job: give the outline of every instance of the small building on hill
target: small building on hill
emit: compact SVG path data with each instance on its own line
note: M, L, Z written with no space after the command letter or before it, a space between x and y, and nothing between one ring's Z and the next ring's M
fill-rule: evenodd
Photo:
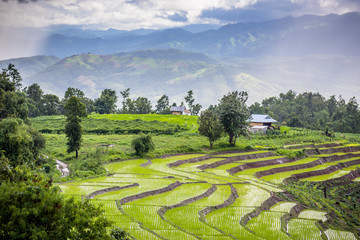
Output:
M171 111L173 115L191 115L191 112L188 110L183 106L171 106L170 111Z
M272 123L276 123L277 121L272 118L268 115L258 114L252 114L249 119L248 121L250 122L250 129L249 127L250 132L255 133L260 132L264 134L266 134L266 130L272 127Z

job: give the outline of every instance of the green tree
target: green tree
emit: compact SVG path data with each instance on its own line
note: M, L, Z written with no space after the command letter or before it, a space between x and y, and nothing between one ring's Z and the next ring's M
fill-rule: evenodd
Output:
M25 89L25 91L27 95L28 98L32 99L35 103L40 104L40 102L43 96L43 92L40 86L36 83L34 83Z
M170 110L169 97L166 95L162 95L158 101L157 102L156 107L155 105L156 111L156 113L161 114L170 114Z
M75 96L80 99L85 97L85 96L84 92L77 88L68 87L68 88L65 92L64 96L64 100L65 98L66 100L73 96Z
M249 109L250 113L253 114L266 114L266 110L265 107L261 106L261 104L257 102L256 102L250 106Z
M127 106L127 100L129 99L130 93L130 88L128 88L122 91L120 91L120 93L123 99L122 104L122 111L120 111L124 114L128 113L129 109L129 106Z
M60 101L58 96L51 94L45 94L42 99L41 102L41 106L40 111L41 115L58 115L60 112Z
M134 101L135 109L135 113L138 114L147 114L151 112L151 110L152 106L150 101L147 98L143 97L139 97Z
M40 111L42 102L41 101L43 97L43 92L40 86L36 83L33 84L28 87L23 91L25 92L28 98L28 102L27 103L29 110L29 116L31 117L35 117L40 115Z
M75 96L81 100L81 101L86 107L87 112L90 113L95 111L94 101L91 99L85 96L84 92L77 88L75 88L69 87L65 92L64 97L61 102L62 109L62 113L64 113L64 107L66 104L66 103L70 97Z
M2 73L0 75L0 88L4 90L5 91L10 91L14 92L15 91L20 90L20 89L22 85L21 80L22 82L22 78L20 74L13 64L10 63L6 69L2 69Z
M67 152L70 153L75 151L76 153L76 158L78 158L78 150L80 149L82 138L82 133L81 118L86 117L87 117L86 106L82 103L81 103L80 99L74 96L73 96L71 97L70 97L65 106L65 114L67 118L66 120L65 133L67 137L68 140L67 145L68 145Z
M101 114L107 114L114 113L116 109L116 106L117 98L115 90L108 89L104 89L101 94L100 97L95 100L95 107L97 112Z
M14 92L10 91L6 92L2 89L0 89L0 120L9 117L20 118L24 120L26 120L29 112L25 95L24 93L18 91Z
M203 111L198 119L199 128L198 129L199 133L204 136L207 137L210 143L210 147L212 150L213 144L216 140L220 139L223 132L223 128L218 117L215 112L209 109L205 109L207 110Z
M193 95L194 95L192 90L189 90L186 97L185 96L185 101L188 105L190 112L191 110L191 115L198 115L198 114L200 111L202 107L200 104L195 104L194 106L194 102L195 100ZM183 106L183 103L182 104Z
M198 104L196 104L192 106L191 114L196 116L197 115L198 115L202 107L202 105Z
M246 102L248 98L248 94L244 91L240 92L235 91L223 96L217 108L220 120L224 128L224 131L228 133L229 137L229 143L235 147L236 142L236 138L242 135L247 135L247 130L248 124L247 120L249 119L250 115L246 105Z
M111 227L111 223L105 217L102 209L91 204L89 200L83 201L77 201L72 198L68 198L61 194L59 187L51 187L51 181L45 176L40 173L33 174L34 170L19 166L11 171L12 176L11 179L1 181L0 188L0 239L5 239L9 240L18 239L42 239L47 240L57 239L61 240L74 239L95 239L99 240L106 239L108 240L113 239L108 232L108 228Z
M45 140L43 136L31 127L24 123L23 119L11 118L5 118L0 123L0 149L4 154L5 157L9 159L11 165L16 166L22 164L34 164L39 157L39 152L45 145Z
M7 69L3 69L0 75L0 120L7 117L11 117L20 118L26 120L28 115L28 108L25 93L18 91L21 86L21 77L18 71L14 67L14 65L10 64Z
M155 146L152 140L152 137L149 135L140 134L140 135L134 138L131 143L131 147L135 150L137 155L142 156L155 148Z

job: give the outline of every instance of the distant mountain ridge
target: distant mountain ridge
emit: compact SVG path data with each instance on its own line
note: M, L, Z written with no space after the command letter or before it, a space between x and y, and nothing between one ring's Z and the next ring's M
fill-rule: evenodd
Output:
M63 57L81 53L110 54L117 52L130 52L139 50L158 49L167 49L171 48L200 53L215 57L233 56L240 57L277 56L288 56L299 57L316 54L360 56L360 49L358 42L360 42L360 13L354 12L341 15L335 15L319 16L307 15L299 17L289 17L273 21L229 24L217 29L213 27L206 31L198 32L191 32L184 29L192 29L189 27L183 29L178 28L161 30L118 31L120 30L96 31L64 30L48 37L44 46L39 54L52 55Z
M46 93L53 93L62 98L66 89L71 86L83 90L88 97L97 98L102 90L109 88L116 90L119 97L119 92L127 88L131 88L131 97L147 97L155 104L157 99L164 94L168 95L171 102L179 104L183 101L188 90L194 90L197 101L204 106L217 103L223 95L231 91L247 91L249 95L249 102L260 101L265 98L277 95L290 89L300 92L306 91L319 92L325 96L336 95L342 95L346 100L354 96L359 99L360 86L358 80L360 73L360 57L328 56L310 56L299 58L291 57L270 57L242 58L230 57L222 60L214 59L202 54L172 49L167 50L148 50L106 55L85 54L75 55L61 59L49 56L40 56L0 61L0 67L6 67L11 61L19 69L24 78L24 86L37 82ZM30 68L32 71L22 71Z

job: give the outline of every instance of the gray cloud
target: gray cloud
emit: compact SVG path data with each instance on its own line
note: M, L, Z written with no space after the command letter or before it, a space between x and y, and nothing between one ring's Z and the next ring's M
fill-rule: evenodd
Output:
M91 28L114 28L128 30L139 28L150 28L155 29L177 27L190 24L225 24L230 22L263 21L290 15L298 16L304 14L318 14L322 15L332 13L340 14L352 11L360 11L360 0L354 0L211 0L178 0L174 1L164 0L55 0L0 0L0 27L46 27L56 25L79 25Z
M312 14L321 15L334 13L337 14L341 14L353 11L360 11L360 0L285 0L260 0L255 3L246 7L229 9L219 8L204 10L201 15L200 18L216 19L225 22L240 22L263 21L280 18L292 15L293 16L298 16L306 14Z
M15 0L19 3L22 4L24 4L32 2L37 2L37 0ZM2 2L7 2L5 3L10 2L11 2L11 0L2 0Z
M187 15L186 17L186 12L182 11L178 12L177 12L172 15L169 15L167 18L172 21L179 22L187 22L188 20Z

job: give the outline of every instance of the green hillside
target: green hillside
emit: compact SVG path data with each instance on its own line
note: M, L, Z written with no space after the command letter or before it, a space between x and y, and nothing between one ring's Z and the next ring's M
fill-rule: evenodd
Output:
M163 134L169 135L186 131L187 132L196 132L198 127L197 122L197 116L158 115L156 114L151 115L121 114L102 114L104 115L95 114L90 116L82 121L84 132L90 134L136 134L142 132L142 133ZM39 131L43 133L64 133L66 117L62 116L44 116L30 119L32 126Z
M360 58L356 57L330 56L285 57L269 57L245 58L229 57L215 60L202 54L169 49L171 50L151 50L105 55L84 54L71 56L60 60L54 57L39 56L21 59L12 59L0 62L5 67L10 62L14 63L24 78L24 86L37 82L46 93L55 94L62 98L67 87L74 87L83 90L88 97L97 98L102 90L109 88L116 90L119 97L119 92L127 88L131 88L131 98L146 97L154 104L164 94L169 96L171 103L175 102L180 104L188 90L194 90L196 100L204 106L215 104L224 94L236 90L247 91L249 95L249 102L261 101L266 98L285 92L291 89L299 93L305 91L320 92L323 96L341 95L347 100L354 96L359 97L358 79Z
M26 78L54 64L61 59L55 56L45 56L41 55L43 56L26 57L22 58L18 58L0 61L0 69L5 68L7 67L9 63L14 64L21 74L23 78L27 79Z
M109 55L98 55L88 54L76 55L63 59L28 78L29 82L37 82L46 91L62 97L67 87L75 87L84 91L86 95L92 98L97 97L103 89L110 88L118 91L128 88L137 96L144 96L155 102L163 94L170 96L170 101L180 103L188 90L193 89L199 102L204 105L214 104L224 94L236 88L250 92L252 97L259 100L265 96L270 97L279 87L275 84L269 84L241 71L237 66L223 65L201 54L189 53L176 50L157 50L155 51L146 51ZM256 86L251 82L256 81Z

